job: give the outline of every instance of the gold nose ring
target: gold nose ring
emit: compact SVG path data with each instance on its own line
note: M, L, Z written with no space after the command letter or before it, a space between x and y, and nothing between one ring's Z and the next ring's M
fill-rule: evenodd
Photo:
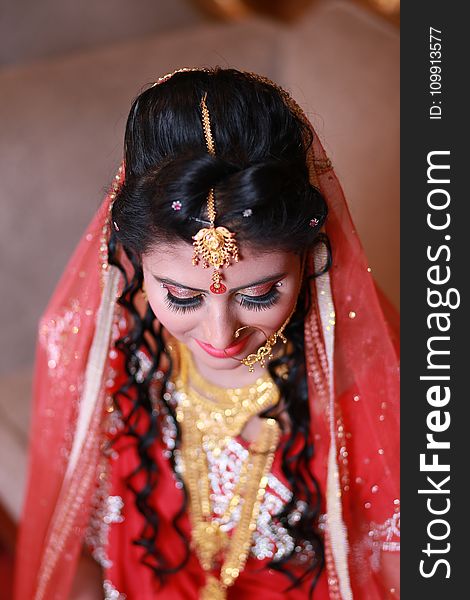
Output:
M272 356L272 350L278 338L280 338L284 344L287 340L281 331L277 331L269 337L260 327L254 326L244 326L239 328L235 332L234 337L238 338L244 329L255 329L261 332L266 339L266 342L255 352L248 355L242 359L238 359L234 357L226 357L228 358L232 358L243 364L249 368L249 372L254 372L254 366L258 361L261 367L265 367L266 363Z

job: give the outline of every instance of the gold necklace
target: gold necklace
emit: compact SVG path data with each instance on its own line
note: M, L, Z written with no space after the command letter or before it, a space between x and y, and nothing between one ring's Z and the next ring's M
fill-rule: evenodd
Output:
M231 437L239 434L249 417L278 402L280 392L268 376L264 376L251 386L227 390L206 382L197 372L187 349L180 345L180 369L175 381L178 401L176 415L182 430L182 443L181 454L184 479L189 491L192 526L192 543L202 567L206 573L206 584L201 593L201 600L222 600L226 598L226 589L232 585L243 570L250 551L252 538L267 484L267 476L271 468L280 435L278 423L273 419L263 419L259 438L250 444L247 458L242 464L238 481L226 510L219 521L212 518L212 511L210 499L209 468L206 452L212 452L213 456L218 456ZM239 519L231 539L221 527L228 521L241 504ZM220 400L220 406L212 399L208 399L189 385L189 374L193 384L197 384L200 389L207 389ZM220 566L219 576L215 577L211 572Z
M185 346L179 344L180 364L180 377L184 382L191 400L188 408L194 418L194 424L201 433L205 450L213 452L215 456L219 455L230 439L239 435L251 417L279 403L279 390L269 374L265 373L252 384L239 388L222 388L207 381L200 375L195 366L190 353Z

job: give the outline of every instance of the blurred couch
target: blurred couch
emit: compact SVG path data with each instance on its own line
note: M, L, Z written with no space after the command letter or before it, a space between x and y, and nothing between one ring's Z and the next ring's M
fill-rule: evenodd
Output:
M232 66L262 73L288 88L311 118L337 170L377 280L390 299L398 305L399 83L398 62L399 42L396 28L346 2L330 0L317 3L299 23L286 26L255 19L233 24L200 23L160 34L113 42L94 49L0 69L0 108L1 130L0 153L1 185L0 256L3 288L1 317L2 345L0 371L0 503L15 522L19 517L24 490L31 373L34 351L36 323L82 231L96 210L121 158L124 127L129 105L140 89L163 74L182 66Z

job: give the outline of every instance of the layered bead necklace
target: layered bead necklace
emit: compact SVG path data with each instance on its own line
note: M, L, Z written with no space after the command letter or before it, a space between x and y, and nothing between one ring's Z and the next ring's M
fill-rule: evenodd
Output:
M182 431L182 474L190 495L190 515L192 523L192 545L206 574L206 584L201 593L201 600L221 600L226 598L226 589L233 584L244 568L251 548L252 540L270 472L280 435L278 422L272 418L262 419L261 430L256 440L249 445L247 458L242 463L238 480L224 514L215 521L211 504L208 452L216 459L226 447L230 440L240 434L250 418L278 403L280 395L277 386L267 373L251 384L242 388L221 388L206 381L198 372L186 347L178 343L179 372L175 381L177 396L176 416ZM224 529L224 525L231 521L235 511L239 511L239 518L231 538Z

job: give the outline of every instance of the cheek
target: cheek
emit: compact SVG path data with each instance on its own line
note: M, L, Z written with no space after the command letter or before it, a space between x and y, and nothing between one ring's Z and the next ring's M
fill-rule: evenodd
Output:
M263 322L270 329L274 330L279 328L291 312L294 306L297 294L281 295L281 296L278 302L268 310L261 312L262 316L258 319Z

